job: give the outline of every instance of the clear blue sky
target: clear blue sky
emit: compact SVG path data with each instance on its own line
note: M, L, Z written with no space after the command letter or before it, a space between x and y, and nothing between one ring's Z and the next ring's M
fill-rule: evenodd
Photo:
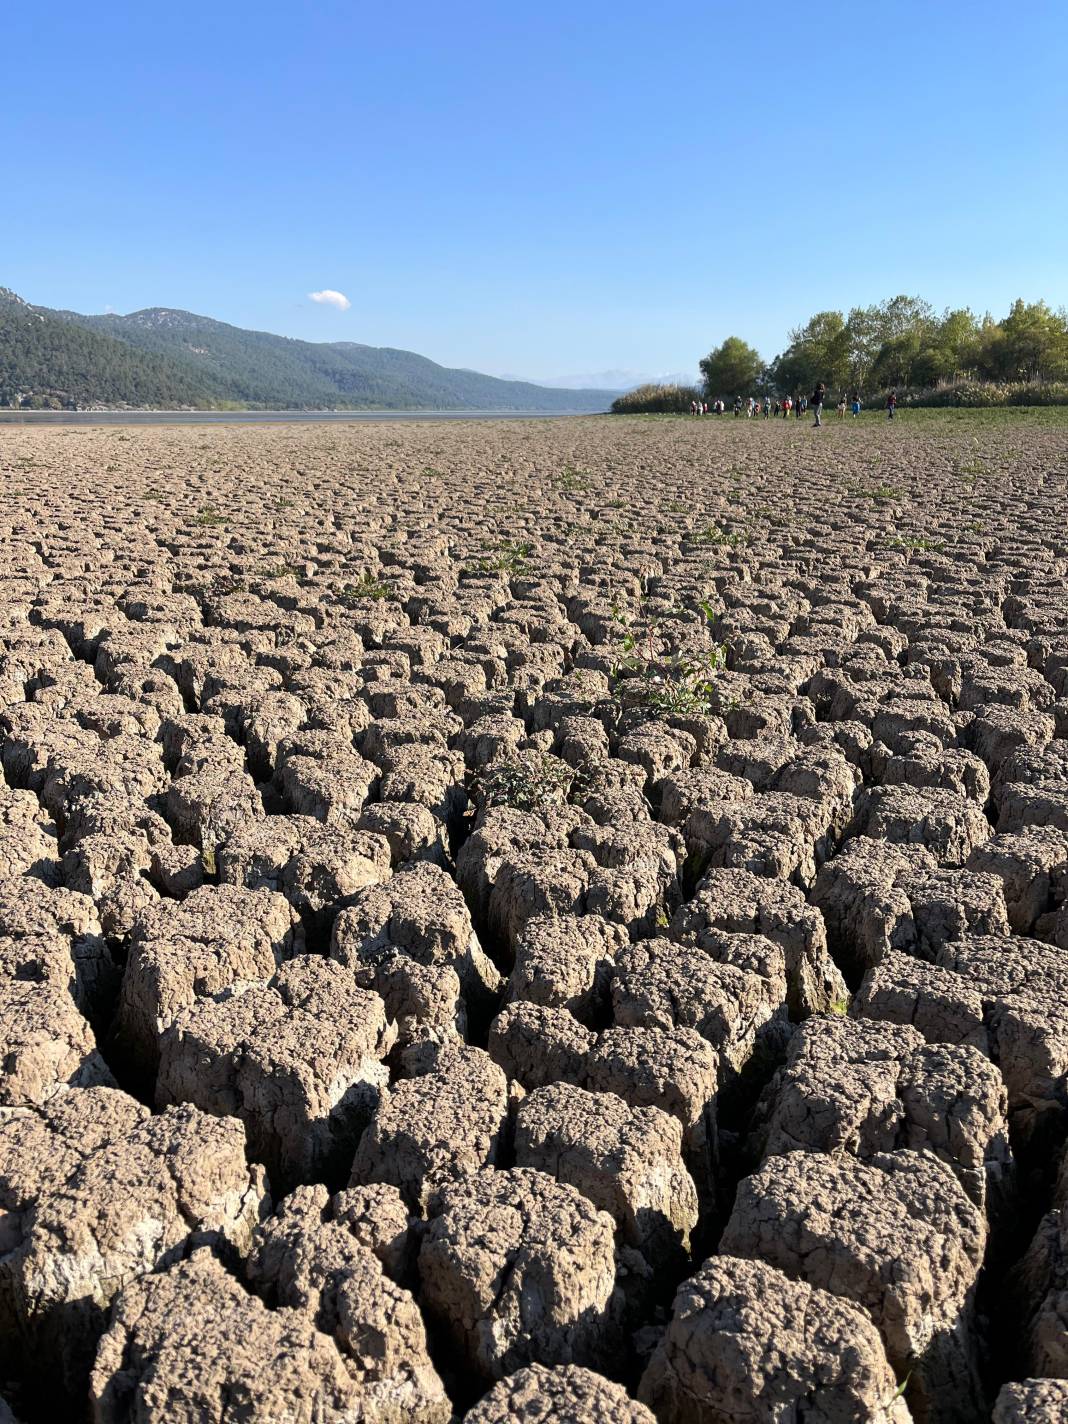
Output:
M167 304L310 340L348 339L413 348L447 364L540 377L622 368L649 373L691 369L712 344L736 332L773 357L791 328L820 307L848 307L902 291L1000 313L1016 295L1068 304L1068 4L1060 0L1023 4L969 0L880 5L575 3L282 3L55 0L7 7L2 23L0 281L39 304L93 311ZM348 294L349 311L312 304L305 294L326 287Z

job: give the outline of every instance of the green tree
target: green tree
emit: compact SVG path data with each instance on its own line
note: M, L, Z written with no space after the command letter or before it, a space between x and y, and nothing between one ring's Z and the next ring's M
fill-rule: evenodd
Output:
M999 335L991 344L991 354L999 376L1009 380L1054 379L1068 372L1068 323L1063 312L1054 312L1045 301L1028 304L1018 298L999 326Z
M900 365L903 357L916 354L914 343L903 339L913 332L930 330L935 322L933 309L922 298L899 295L882 302L851 310L846 325L847 363L848 367L847 384L859 390L864 390L872 383L879 384L876 365L884 348L889 347L884 360L884 366Z
M871 368L868 385L879 388L904 387L927 382L917 378L924 352L924 331L919 327L896 334L882 344Z
M750 394L757 388L764 373L764 363L758 352L738 337L730 336L700 361L699 365L708 399L733 398Z
M940 318L925 324L920 333L918 348L911 361L910 383L922 387L934 387L940 383L958 380L976 370L979 356L979 326L973 313L968 309L947 309Z
M782 392L806 391L822 380L831 390L844 387L848 379L848 349L846 323L839 311L824 311L816 314L805 325L790 332L791 344L773 363L774 382Z

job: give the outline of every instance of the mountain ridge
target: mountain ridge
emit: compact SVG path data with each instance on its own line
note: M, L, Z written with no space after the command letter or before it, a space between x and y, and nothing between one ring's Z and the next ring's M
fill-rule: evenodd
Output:
M148 307L129 313L84 314L34 305L7 288L0 288L0 403L74 408L110 405L163 408L533 410L604 411L608 402L604 390L558 390L440 365L415 352L354 342L315 343L242 328L180 308Z

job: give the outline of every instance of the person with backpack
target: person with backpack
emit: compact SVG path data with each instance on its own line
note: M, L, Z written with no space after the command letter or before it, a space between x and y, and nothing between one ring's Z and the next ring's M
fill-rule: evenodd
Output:
M888 419L892 420L894 418L897 401L896 392L891 391L887 398L886 405Z
M821 427L821 418L823 405L826 392L826 388L824 382L819 382L812 393L811 404L814 414L814 428Z

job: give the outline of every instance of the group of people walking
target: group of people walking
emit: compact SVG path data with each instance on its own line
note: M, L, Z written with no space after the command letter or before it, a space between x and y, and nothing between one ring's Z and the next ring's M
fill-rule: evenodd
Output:
M787 420L792 412L800 420L810 409L814 416L813 428L822 426L822 415L826 397L826 385L820 381L809 396L798 393L773 400L769 394L761 398L751 396L745 402L740 395L735 398L732 409L735 418L744 414L748 420L760 416L765 420L781 417ZM861 412L862 404L858 393L854 392L850 398L844 392L837 403L837 417L844 420L849 410L855 420ZM725 412L726 404L722 399L710 403L691 399L691 415L721 414ZM889 392L885 404L888 419L894 419L897 402L896 392Z

